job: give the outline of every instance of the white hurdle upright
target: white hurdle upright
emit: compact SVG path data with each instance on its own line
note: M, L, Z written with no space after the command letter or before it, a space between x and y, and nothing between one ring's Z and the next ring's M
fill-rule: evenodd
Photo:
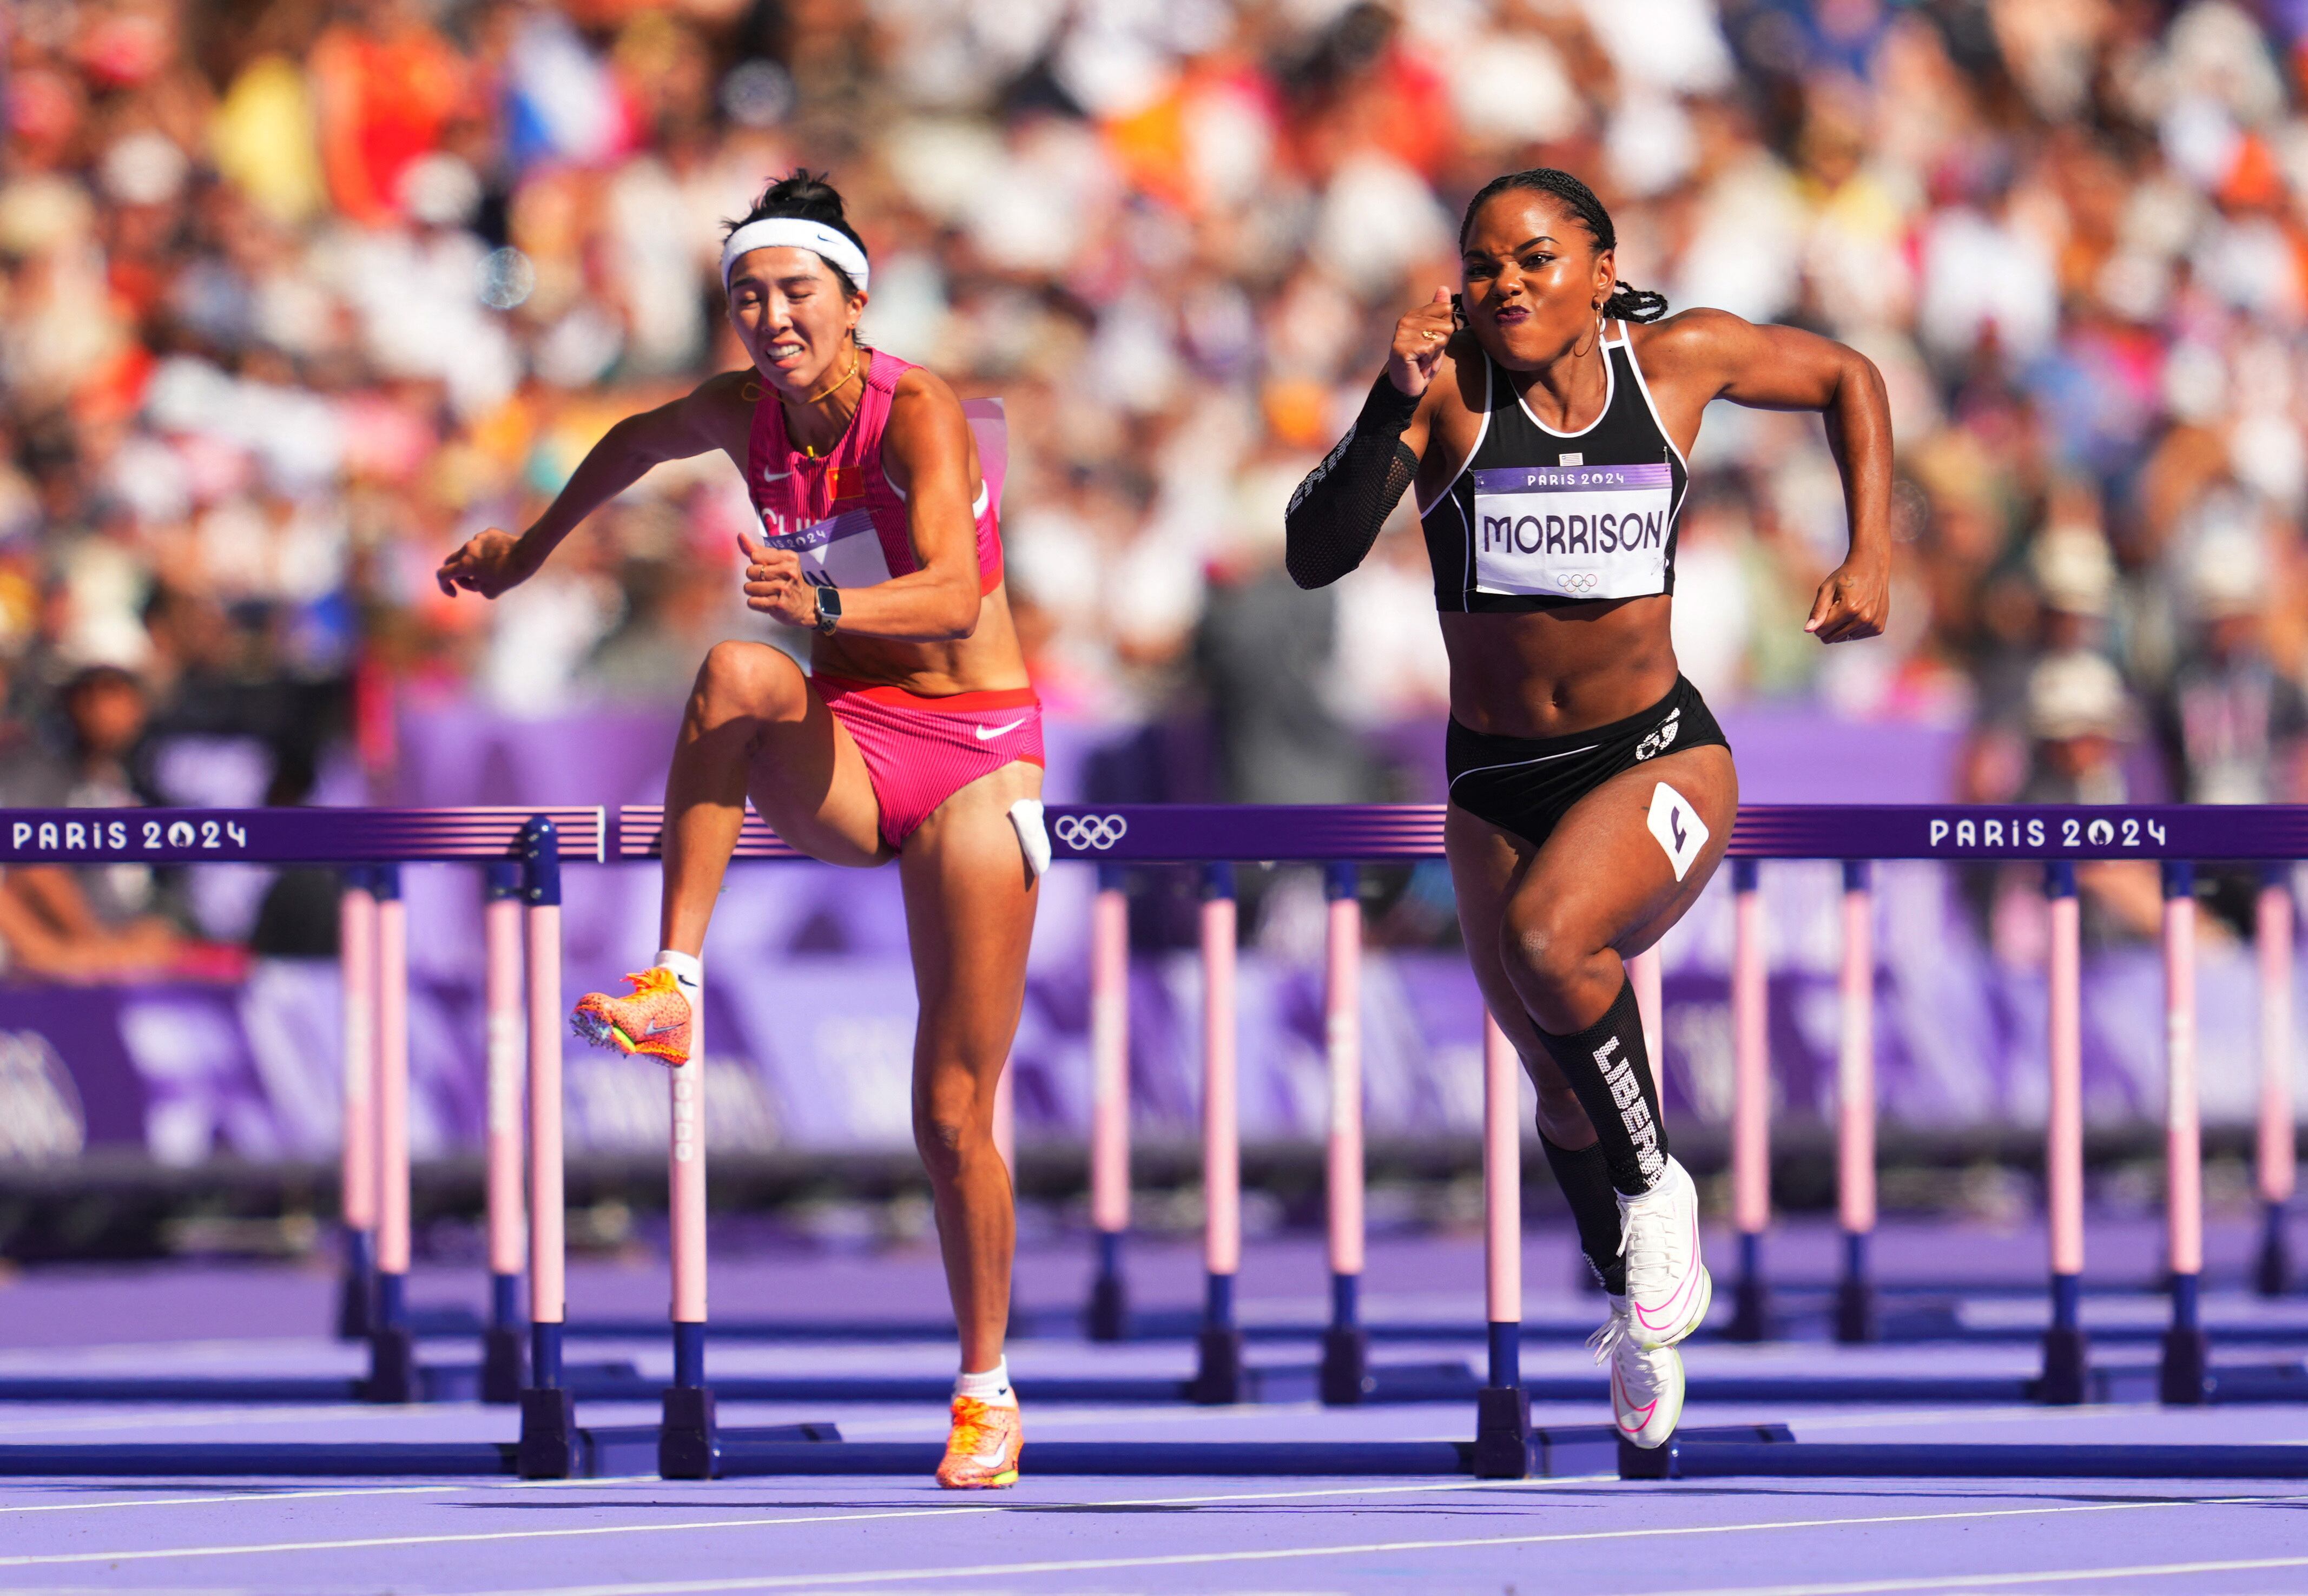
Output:
M715 1402L704 1374L708 1309L708 1227L704 1075L707 1065L707 1018L701 1006L692 1016L691 1052L687 1062L669 1070L668 1221L671 1281L669 1312L674 1351L674 1379L664 1391L659 1446L659 1473L666 1479L711 1479L718 1472L719 1445Z
M1724 1333L1733 1340L1761 1341L1771 1333L1769 1296L1762 1272L1761 1238L1770 1219L1770 1108L1768 984L1763 923L1757 861L1741 857L1733 860L1735 934L1731 980L1734 1084L1730 1145L1733 1219L1740 1249L1735 1313Z
M522 1100L526 1061L523 975L521 868L516 861L502 860L488 864L484 877L486 1106L486 1237L490 1281L490 1312L483 1334L480 1386L484 1402L514 1403L525 1381L526 1324L519 1298L525 1238Z
M1335 861L1326 867L1325 1043L1330 1112L1326 1150L1326 1215L1331 1293L1331 1315L1323 1336L1318 1389L1324 1403L1339 1406L1358 1402L1375 1387L1368 1369L1367 1335L1359 1320L1359 1285L1365 1262L1364 1097L1360 1014L1362 929L1358 867L1351 861Z
M1119 867L1101 864L1090 917L1090 1016L1091 1117L1089 1159L1091 1218L1096 1245L1095 1270L1085 1315L1085 1332L1092 1341L1113 1342L1127 1339L1130 1333L1127 1293L1122 1271L1122 1249L1130 1221L1129 912L1123 870Z
M375 1327L376 1191L374 1081L376 903L370 872L362 867L344 870L340 896L340 957L341 988L342 1105L340 1169L340 1205L344 1252L336 1334L346 1340L366 1340Z
M2081 1058L2080 919L2074 864L2062 859L2045 867L2049 926L2047 980L2048 1079L2045 1157L2045 1185L2052 1312L2043 1344L2043 1370L2037 1388L2039 1401L2068 1406L2083 1402L2088 1395L2088 1350L2080 1319L2080 1280L2085 1256Z
M1875 1303L1867 1250L1877 1219L1872 872L1866 860L1843 864L1843 962L1841 966L1838 1072L1838 1197L1845 1255L1836 1298L1835 1332L1838 1342L1855 1344L1876 1338Z
M1529 1474L1531 1435L1529 1396L1520 1376L1520 1350L1522 1324L1520 1062L1512 1045L1486 1008L1483 1015L1483 1151L1487 1358L1486 1383L1479 1391L1471 1471L1482 1478L1523 1478Z
M1241 1234L1236 999L1236 996L1237 924L1235 869L1229 861L1206 863L1201 919L1201 949L1203 979L1203 1139L1206 1288L1203 1320L1198 1335L1197 1371L1188 1388L1190 1399L1203 1403L1231 1403L1242 1401L1244 1382L1243 1338L1236 1317L1236 1289L1241 1257Z
M2263 1229L2254 1269L2254 1285L2261 1296L2284 1297L2292 1288L2292 1272L2285 1214L2295 1189L2296 1132L2291 1095L2295 913L2287 867L2265 869L2256 903L2256 941L2260 981L2260 1098L2255 1174L2263 1212Z
M375 1320L370 1339L371 1364L364 1395L372 1402L403 1402L418 1400L420 1393L407 1290L411 1257L411 1180L409 1143L409 1036L406 905L401 896L399 865L377 865L370 875L375 898L374 1057L377 1202Z
M575 1471L577 1439L573 1395L564 1384L563 1343L566 1320L561 902L557 828L541 816L522 828L523 953L527 1008L529 1182L530 1384L521 1391L521 1431L516 1454L516 1471L526 1479L567 1478Z
M2166 1017L2166 1152L2168 1261L2171 1276L2172 1323L2165 1336L2158 1381L2160 1400L2168 1404L2201 1404L2209 1396L2209 1348L2199 1314L2202 1256L2201 1150L2197 1068L2195 871L2191 862L2166 860L2162 868L2164 896L2163 938Z

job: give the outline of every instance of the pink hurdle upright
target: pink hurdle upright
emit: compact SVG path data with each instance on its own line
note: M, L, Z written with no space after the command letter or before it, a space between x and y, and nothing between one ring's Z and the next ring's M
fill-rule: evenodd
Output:
M1236 1283L1242 1252L1237 1051L1238 1033L1236 1002L1237 912L1235 868L1231 862L1219 861L1205 865L1200 929L1203 988L1203 1152L1206 1287L1203 1319L1197 1339L1197 1371L1188 1388L1193 1401L1228 1404L1242 1400L1244 1379L1244 1342L1236 1316Z
M525 1246L523 1087L527 1064L521 866L512 860L491 862L484 874L486 1134L486 1243L490 1277L490 1309L484 1333L480 1385L484 1402L515 1402L525 1382L526 1323L519 1298Z
M1115 1342L1129 1336L1129 1307L1122 1265L1122 1247L1130 1223L1129 1040L1129 910L1123 873L1119 867L1100 865L1091 913L1089 1040L1091 1080L1089 1168L1090 1214L1096 1243L1095 1273L1085 1315L1085 1330L1090 1340Z
M2261 1084L2256 1169L2258 1194L2263 1207L2263 1232L2253 1276L2256 1289L2263 1297L2278 1298L2291 1290L2293 1282L2285 1216L2295 1187L2295 1127L2292 1100L2293 979L2295 914L2287 866L2265 870L2256 905L2256 941L2259 958Z

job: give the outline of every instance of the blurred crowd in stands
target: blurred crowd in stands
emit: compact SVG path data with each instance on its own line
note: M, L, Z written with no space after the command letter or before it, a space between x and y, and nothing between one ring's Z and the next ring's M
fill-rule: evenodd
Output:
M154 738L254 738L271 755L248 790L298 802L345 748L374 776L391 770L396 712L472 696L513 716L676 701L712 634L754 634L733 580L745 496L718 458L661 469L495 608L438 594L432 565L480 525L521 526L612 420L737 362L714 273L721 221L794 165L830 170L875 258L869 339L1007 403L1014 456L1004 509L1013 593L1044 696L1061 716L1215 725L1220 790L1244 800L1355 798L1390 791L1364 733L1441 714L1445 686L1422 547L1407 505L1364 571L1315 596L1280 572L1281 505L1356 410L1398 314L1454 280L1457 210L1494 173L1543 163L1585 175L1614 211L1623 278L1690 304L1817 328L1864 351L1889 380L1899 443L1895 620L1885 641L1823 652L1800 623L1845 534L1839 485L1815 418L1715 409L1703 429L1683 539L1675 632L1686 670L1718 703L1798 698L1828 713L1970 728L1951 796L1975 800L2298 799L2308 606L2299 523L2308 488L2308 0L16 0L1 13L6 144L0 185L0 802L180 797Z

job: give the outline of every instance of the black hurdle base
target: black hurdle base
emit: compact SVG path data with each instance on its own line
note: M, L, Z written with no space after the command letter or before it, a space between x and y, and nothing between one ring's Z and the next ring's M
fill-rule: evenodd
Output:
M2279 1298L2289 1294L2294 1285L2294 1273L2289 1247L2285 1206L2279 1203L2264 1203L2262 1234L2253 1266L2254 1290L2263 1298Z
M407 1324L386 1324L375 1326L369 1340L371 1356L369 1375L359 1388L362 1400L377 1403L412 1403L424 1399L424 1382L417 1359L415 1337Z
M1367 1334L1359 1325L1332 1324L1324 1330L1318 1380L1320 1400L1327 1406L1359 1405L1375 1392L1377 1383L1369 1367Z
M564 1388L532 1388L522 1391L520 1401L521 1428L515 1451L515 1471L524 1480L572 1478L578 1468L578 1447L573 1394Z
M2157 1399L2166 1405L2203 1406L2212 1396L2212 1386L2208 1333L2200 1327L2175 1327L2165 1332L2158 1380Z
M260 1442L124 1443L0 1445L0 1478L344 1478L467 1477L599 1478L643 1476L653 1470L660 1432L657 1425L580 1428L563 1431L565 1453L541 1460L558 1470L526 1474L520 1444L497 1441L438 1442ZM830 1423L797 1423L745 1431L756 1445L789 1446L841 1441L838 1427Z
M1468 1461L1469 1470L1476 1477L1488 1479L1518 1479L1529 1477L1533 1467L1533 1434L1529 1414L1529 1394L1520 1385L1509 1387L1487 1386L1477 1391L1477 1429Z
M713 1391L694 1385L667 1387L663 1394L663 1414L656 1459L659 1474L667 1480L708 1480L719 1476L720 1450Z
M2088 1338L2080 1328L2054 1325L2045 1331L2043 1342L2043 1368L2034 1388L2035 1400L2049 1405L2079 1405L2091 1399L2092 1377Z
M1208 1325L1197 1335L1197 1370L1184 1389L1187 1401L1206 1405L1235 1404L1245 1400L1245 1356L1244 1338L1238 1327L1228 1325Z

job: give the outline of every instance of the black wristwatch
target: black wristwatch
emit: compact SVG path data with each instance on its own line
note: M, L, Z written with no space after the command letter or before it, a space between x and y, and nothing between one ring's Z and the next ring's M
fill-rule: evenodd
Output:
M841 617L840 593L839 589L829 584L815 587L817 611L816 629L822 634L831 635L835 633Z

